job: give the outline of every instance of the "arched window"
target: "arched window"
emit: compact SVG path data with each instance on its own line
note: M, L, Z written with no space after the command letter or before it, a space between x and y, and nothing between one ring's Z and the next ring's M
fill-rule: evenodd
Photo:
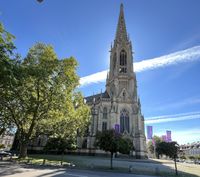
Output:
M128 112L124 109L121 111L120 118L120 133L124 133L124 131L127 131L129 134L129 116Z
M122 50L120 53L120 64L121 66L125 66L127 63L127 59L125 50Z
M107 108L105 106L103 109L103 119L107 119Z
M119 72L122 73L127 73L127 55L125 50L123 49L120 53L120 65Z
M108 130L107 129L107 122L102 122L102 131Z

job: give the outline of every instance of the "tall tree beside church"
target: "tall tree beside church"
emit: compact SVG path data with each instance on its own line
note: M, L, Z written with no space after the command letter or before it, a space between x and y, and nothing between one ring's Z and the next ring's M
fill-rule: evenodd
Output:
M6 109L3 109L2 100L4 93L4 91L10 89L11 80L13 80L10 78L13 78L12 72L14 64L14 60L10 60L13 56L13 51L15 48L14 44L13 43L14 36L5 30L2 24L0 22L0 135L4 133L6 130L7 129L12 128L13 124L9 121L8 117L8 113Z
M52 139L61 139L66 140L67 143L68 141L68 145L66 147L67 150L72 145L75 149L76 143L76 139L77 135L81 136L82 133L83 135L85 131L88 126L89 121L90 109L84 102L83 95L79 92L73 92L73 94L69 96L68 100L69 99L63 107L58 110L55 110L50 113L49 118L50 119L45 119L40 122L41 123L37 125L36 129L37 133L41 134L45 134L49 136L51 140ZM70 141L71 144L69 144Z
M27 154L27 147L29 142L34 135L36 131L36 127L44 121L46 121L46 126L52 122L46 120L49 120L58 122L63 120L63 117L69 117L73 119L73 115L75 115L72 102L73 102L74 90L78 85L78 77L76 74L77 61L73 58L66 58L59 60L52 46L39 43L30 49L25 59L17 63L12 71L13 78L11 80L11 84L9 85L9 89L4 88L4 94L1 102L4 109L9 113L10 122L13 122L16 126L18 130L20 149L20 157L25 157Z

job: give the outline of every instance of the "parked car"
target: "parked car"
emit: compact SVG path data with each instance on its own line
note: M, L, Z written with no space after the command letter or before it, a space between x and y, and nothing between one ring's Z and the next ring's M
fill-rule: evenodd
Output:
M8 152L4 151L0 151L0 156L7 157L7 156L11 156L12 154Z
M196 160L195 163L196 164L200 164L200 160Z

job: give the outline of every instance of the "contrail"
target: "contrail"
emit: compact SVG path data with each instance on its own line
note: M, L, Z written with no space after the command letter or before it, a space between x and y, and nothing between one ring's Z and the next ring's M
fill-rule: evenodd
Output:
M200 46L196 46L183 50L166 55L158 57L151 59L143 60L139 62L134 63L134 71L137 72L141 72L155 69L168 66L171 65L175 65L180 63L193 61L196 60L200 60ZM80 82L81 86L83 86L94 83L104 82L106 79L106 77L108 70L106 70L80 78Z
M180 121L186 120L199 119L200 121L200 112L192 112L188 113L184 113L180 114L169 115L159 116L146 118L145 121L146 124L152 124L163 123L167 122Z

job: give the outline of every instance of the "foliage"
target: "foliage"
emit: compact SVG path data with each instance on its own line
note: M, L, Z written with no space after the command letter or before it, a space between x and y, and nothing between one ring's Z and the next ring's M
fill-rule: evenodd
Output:
M12 78L12 71L14 62L10 59L13 55L13 51L15 48L15 47L12 41L14 38L14 36L7 32L4 28L2 24L0 22L0 99L4 93L3 94L4 88L5 88L9 89L9 85L8 81ZM2 135L6 130L7 129L11 129L13 126L13 124L9 121L8 116L7 110L3 109L3 105L1 104L0 104L0 135Z
M6 148L5 147L5 145L4 144L0 144L0 149Z
M49 132L54 132L59 130L59 135L64 129L71 130L69 131L65 131L65 135L69 135L71 136L75 134L78 127L79 126L83 127L88 116L89 112L89 108L85 105L83 105L83 99L80 93L75 93L74 90L78 85L78 81L79 79L76 73L77 62L73 57L61 59L57 57L52 46L39 43L30 49L24 60L12 62L11 60L8 61L9 65L12 65L11 73L7 73L8 77L5 83L0 86L2 86L1 99L1 107L7 115L7 119L11 122L14 123L17 128L19 134L20 152L20 157L25 157L27 154L27 146L30 140L35 136L37 131L51 129ZM76 124L76 115L79 119L79 125ZM75 108L73 102L76 102L78 108ZM40 128L41 124L45 128ZM4 75L6 73L0 73ZM66 126L66 120L68 121ZM12 75L12 77L8 76Z
M180 149L179 144L178 146L177 142L163 142L165 141L161 142L157 145L156 150L158 154L158 155L162 155L163 154L173 159L174 159L175 165L175 170L177 176L178 174L176 162L176 160L178 153L178 152Z
M96 146L103 150L107 152L110 152L111 158L111 164L110 168L112 169L113 168L112 164L113 156L114 153L119 152L125 154L129 154L132 149L133 151L133 145L130 139L124 138L123 139L122 135L116 132L114 131L116 130L110 129L112 130L107 130L100 132L97 133L96 137L95 146Z
M186 157L187 156L182 155L181 157L180 155L180 159L184 159L185 161Z
M196 159L199 160L200 160L200 155L196 156Z
M123 154L130 154L130 151L133 150L134 150L133 142L129 139L127 138L120 138L119 143L119 152Z
M189 156L187 157L191 160L194 160L196 158L193 156Z
M57 138L49 138L45 147L44 146L44 151L48 152L49 151L57 151L59 153L64 153L67 148L69 150L76 149L75 139L66 139L59 137Z
M162 143L162 139L158 136L154 135L156 136L153 136L153 140L154 140L156 147L161 141Z
M149 151L149 152L153 154L154 152L154 146L152 142L153 141L149 141L147 145L147 147Z
M83 97L80 92L73 92L73 94L67 104L67 105L68 106L64 107L63 112L59 110L57 111L51 112L51 116L48 120L44 120L40 122L37 127L37 132L39 132L43 134L47 134L52 137L68 139L72 139L77 136L77 129L79 129L79 135L81 135L85 130L86 129L89 122L89 118L90 110L88 106L84 103L84 101ZM68 107L69 107L69 110L66 110L66 107ZM47 125L48 123L48 126L44 126Z
M163 154L169 157L175 159L173 158L177 158L177 154L179 150L179 147L177 143L175 142L163 142L159 143L156 149L159 155Z
M119 143L121 138L121 134L117 133L112 129L111 130L101 131L103 132L98 132L96 136L96 140L95 145L101 149L108 152L114 153L118 152L119 148Z
M161 144L162 140L159 136L154 135L156 136L153 136L152 142L153 148L151 145L150 149L151 147L151 152L153 152L154 154L154 150L155 148L155 154L158 159L159 157L159 155L157 151L157 148L156 148L159 144L160 142Z
M15 48L14 43L13 45L13 40L15 37L4 29L3 25L0 22L0 58L1 63L5 62L6 64L6 61L10 59L10 57L13 53L13 51ZM3 69L5 70L1 70L1 72L6 72L6 69L8 68L4 68L4 65L0 65L1 69ZM7 64L9 64L8 62Z

